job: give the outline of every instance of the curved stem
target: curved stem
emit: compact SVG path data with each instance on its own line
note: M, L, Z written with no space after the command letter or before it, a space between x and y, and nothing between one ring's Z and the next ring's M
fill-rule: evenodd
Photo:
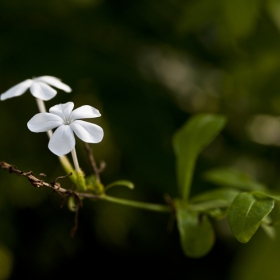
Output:
M77 172L81 170L80 169L78 161L76 152L75 148L75 146L71 152L73 161L75 168L75 169Z
M153 211L160 212L170 213L171 211L169 207L165 205L149 203L135 201L126 199L118 198L106 195L104 195L99 198L101 199L115 203L133 207L142 209L147 210Z
M37 103L38 108L41 113L45 113L46 111L45 105L43 100L38 98L35 98ZM49 130L48 132L47 130L47 134L50 139L53 133L52 132L52 130Z

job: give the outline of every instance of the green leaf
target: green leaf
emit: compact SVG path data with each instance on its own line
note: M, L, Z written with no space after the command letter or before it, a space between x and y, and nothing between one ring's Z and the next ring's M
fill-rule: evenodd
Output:
M236 188L244 191L261 190L265 190L265 186L257 182L247 173L236 169L230 168L217 168L206 172L204 175L205 179L210 182L214 183L220 186L225 187Z
M255 196L266 197L272 198L273 199L277 201L280 201L280 194L274 192L268 191L255 191L253 192L252 192Z
M190 204L188 208L190 209L188 210L202 212L206 212L209 210L217 208L224 208L229 206L229 202L225 201L227 200L219 199L215 199L217 200L212 200L200 202L198 203Z
M236 196L239 194L239 191L234 189L214 189L197 195L191 198L191 202L189 205L189 209L196 211L203 212L212 217L218 219L224 218L227 214L227 210Z
M248 242L254 234L260 225L262 221L272 210L274 206L274 200L271 198L263 196L256 196L251 193L243 192L238 195L234 200L232 204L229 208L228 218L231 229L233 233L239 242L244 243Z
M177 164L177 175L178 183L181 194L182 199L187 201L189 194L196 160L199 154L205 146L206 146L212 141L225 125L226 120L224 116L218 115L200 114L193 117L180 129L175 133L173 140L173 146L175 151Z
M112 187L117 186L124 186L130 189L134 189L134 184L131 182L127 180L119 180L117 181L116 181L106 186L105 189L107 190Z
M191 198L191 202L194 203L207 201L212 200L224 200L229 204L231 204L235 198L239 193L239 191L235 189L215 189L213 190L207 191L197 195Z
M214 243L215 238L213 229L211 223L206 215L201 215L197 212L190 211L185 209L177 209L176 214L178 230L179 229L181 246L183 251L186 256L194 258L198 258L203 256L207 254L211 249Z

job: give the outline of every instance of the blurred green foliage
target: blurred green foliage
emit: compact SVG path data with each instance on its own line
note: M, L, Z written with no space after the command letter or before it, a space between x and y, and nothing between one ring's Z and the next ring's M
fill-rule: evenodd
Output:
M280 124L277 118L280 113L280 0L245 0L133 0L63 0L57 1L12 0L0 2L0 93L25 79L42 75L52 75L60 78L74 89L72 94L60 93L46 104L47 108L59 103L73 101L76 107L87 104L99 109L103 117L95 120L105 131L104 142L92 146L96 160L106 160L107 167L101 177L105 185L115 180L127 179L135 184L135 189L114 188L111 195L164 204L163 194L167 193L172 197L177 197L175 158L172 146L172 136L191 115L198 113L214 113L227 115L228 123L223 133L199 157L195 172L192 195L214 187L198 175L203 171L220 166L236 168L250 173L252 177L275 190L279 189ZM217 242L210 254L199 260L190 260L183 255L175 228L170 234L166 230L169 219L168 215L146 212L104 202L86 202L80 213L80 225L75 239L69 238L74 218L66 207L60 209L60 198L46 189L34 189L25 179L0 171L0 242L0 277L15 279L24 276L29 279L47 279L51 277L84 276L106 270L107 275L122 275L127 270L126 265L139 276L151 275L195 279L262 279L270 274L272 279L278 273L279 237L274 243L258 232L247 245L240 245L228 231L228 224L222 221L215 224L218 234ZM37 111L35 100L27 93L20 97L0 102L0 159L16 165L20 170L46 173L48 182L63 174L57 159L47 148L47 137L43 133L35 134L28 131L26 123ZM77 151L80 164L88 175L91 171L82 143L77 142ZM71 181L66 178L62 185L71 188ZM277 218L279 209L272 210Z

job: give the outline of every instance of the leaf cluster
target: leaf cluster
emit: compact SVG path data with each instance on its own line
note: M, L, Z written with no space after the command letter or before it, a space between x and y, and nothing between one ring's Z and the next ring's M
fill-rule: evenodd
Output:
M216 137L226 124L226 117L219 115L200 114L192 117L174 136L173 143L177 161L177 179L180 192L180 196L175 202L177 223L180 236L181 246L184 252L187 256L195 258L202 257L210 251L215 241L215 236L212 221L228 217L228 221L233 234L239 242L245 243L249 241L261 225L268 235L273 237L275 235L269 214L275 206L275 201L279 201L280 196L272 193L267 190L265 186L255 181L245 172L230 168L218 168L207 171L204 175L204 179L219 186L218 188L201 193L190 198L190 191L192 184L192 179L196 161L202 149L212 141Z

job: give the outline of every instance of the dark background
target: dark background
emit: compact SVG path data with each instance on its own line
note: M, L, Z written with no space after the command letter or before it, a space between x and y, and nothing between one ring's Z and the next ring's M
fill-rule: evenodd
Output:
M232 166L248 172L258 180L275 190L279 189L280 123L280 5L278 0L261 1L227 0L62 0L58 1L10 0L0 2L0 93L28 78L45 75L56 76L72 87L73 92L69 94L60 91L56 97L46 103L46 108L73 100L75 107L88 104L99 109L103 117L92 120L104 128L105 136L103 142L91 146L97 161L105 160L108 166L102 175L102 182L106 185L115 180L126 179L134 182L136 187L133 191L120 187L110 190L111 195L155 203L165 203L163 195L178 196L175 174L175 159L172 147L172 135L192 115L198 113L224 113L229 120L222 134L201 154L196 168L192 194L214 187L204 181L201 174L210 168L221 166ZM155 277L178 277L186 279L278 279L280 242L269 240L260 229L248 245L240 244L232 237L226 220L215 223L217 238L214 248L208 255L200 259L190 259L184 256L180 248L178 232L175 225L172 232L167 231L169 215L143 211L105 202L85 201L79 217L79 228L74 240L69 235L74 223L74 214L68 211L67 205L60 209L61 199L49 190L33 188L25 179L1 170L0 175L0 279L49 279L55 277ZM21 170L47 174L46 180L50 182L64 173L56 157L47 148L48 140L45 133L31 133L26 126L27 121L38 112L34 99L29 92L20 97L0 102L0 159L15 165ZM77 140L77 151L80 164L86 173L90 174L91 170L81 141ZM71 189L71 180L65 179L63 186Z

